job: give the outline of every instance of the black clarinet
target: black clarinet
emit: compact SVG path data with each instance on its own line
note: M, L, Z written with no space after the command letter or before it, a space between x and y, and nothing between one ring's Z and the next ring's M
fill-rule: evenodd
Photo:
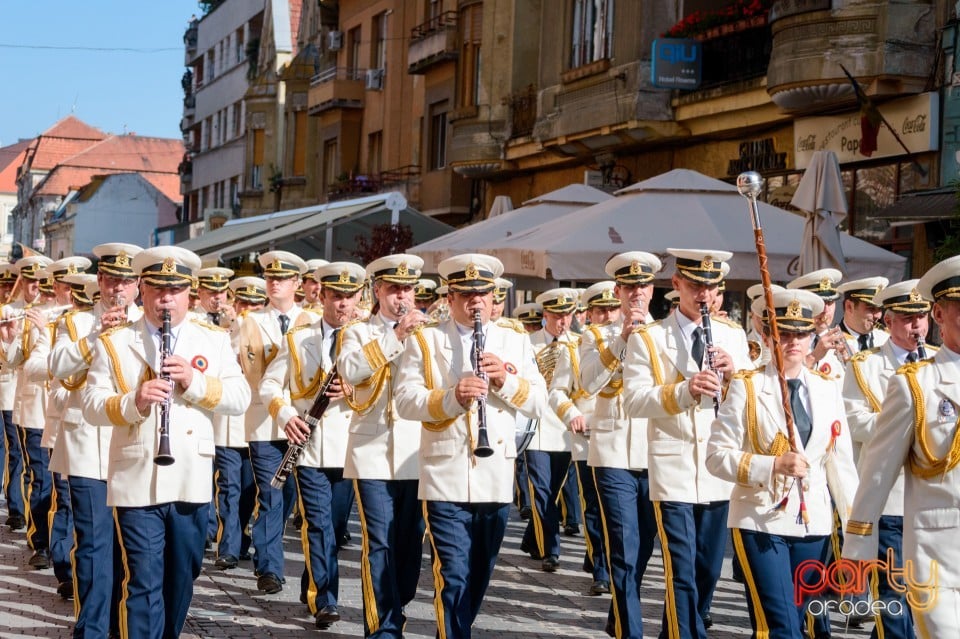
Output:
M313 403L304 418L310 429L310 434L303 443L289 445L279 466L270 482L271 486L276 489L282 489L296 465L299 457L307 445L315 429L320 425L320 421L331 402L331 398L326 394L337 375L337 367L335 363L323 380Z
M923 335L918 333L914 336L917 343L917 352L919 360L923 360L927 359L927 354L925 348L925 339Z
M155 465L166 466L173 464L175 460L171 454L169 432L172 390L166 399L159 406L160 416L159 439L158 451L154 459ZM162 310L160 361L160 367L162 368L166 359L171 355L171 319L169 310ZM169 373L160 372L160 378L166 380L169 385L171 381Z
M701 323L708 368L720 377L716 370L715 361L715 356L713 350L712 326L709 306L705 303L700 304ZM713 399L715 416L718 415L721 397L721 391L718 389Z
M481 310L475 309L474 314L473 346L471 356L475 375L486 382L488 376L481 370L481 362L485 340L482 323ZM478 442L473 454L477 457L483 458L491 456L494 452L489 443L486 414L486 397L479 397L477 401L478 431Z

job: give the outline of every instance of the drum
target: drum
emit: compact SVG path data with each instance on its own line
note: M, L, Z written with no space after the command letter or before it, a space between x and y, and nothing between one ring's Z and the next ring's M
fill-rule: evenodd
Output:
M515 433L516 439L516 446L517 456L521 455L530 444L539 426L539 419L530 418L517 412L516 417L516 429Z

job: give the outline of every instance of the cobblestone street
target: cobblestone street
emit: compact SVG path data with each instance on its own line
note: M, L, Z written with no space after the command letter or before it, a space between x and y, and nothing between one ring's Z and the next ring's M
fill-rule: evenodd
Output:
M308 633L333 639L363 637L359 568L359 528L355 519L352 525L353 542L340 553L340 611L344 619L326 631L315 630L312 618L298 599L303 558L297 533L289 524L285 535L287 584L278 595L259 595L250 561L242 562L236 570L222 571L213 568L213 554L208 551L203 570L195 585L195 594L183 637L203 639L301 637ZM562 538L561 570L552 574L539 571L539 563L518 550L524 524L513 511L497 567L473 633L478 638L607 637L603 630L610 597L590 597L583 594L592 583L589 575L579 571L584 548L583 536ZM27 566L28 552L22 531L14 533L3 525L0 530L0 639L19 637L45 637L67 639L72 632L73 604L58 598L52 570L35 571ZM709 634L712 639L749 636L749 622L742 586L731 579L729 555L711 608L715 623ZM405 635L408 639L434 637L431 572L425 553L417 599L407 609L408 622ZM658 549L646 575L643 599L647 637L657 637L663 600L663 572ZM869 633L862 630L843 632L835 621L833 637L866 637Z

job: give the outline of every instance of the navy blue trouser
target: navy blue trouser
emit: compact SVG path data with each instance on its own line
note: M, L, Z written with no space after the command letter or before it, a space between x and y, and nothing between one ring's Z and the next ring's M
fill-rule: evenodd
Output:
M73 572L70 555L74 544L74 520L67 477L58 473L52 473L52 486L49 548L55 577L61 583L73 581Z
M515 504L518 511L531 506L525 454L521 454L517 456L515 464Z
M48 469L49 459L47 450L41 446L43 429L21 428L24 447L24 488L26 492L28 504L27 513L27 541L35 551L49 549L49 515L51 506L52 476Z
M257 514L252 527L252 539L256 552L254 559L256 573L261 576L272 574L282 581L284 564L283 549L283 532L285 524L292 510L296 493L296 481L288 480L282 489L274 488L269 484L281 462L288 445L286 440L249 442L251 462L257 491Z
M248 448L234 448L217 446L214 464L216 475L216 498L217 502L216 515L218 520L217 549L218 556L223 557L228 555L237 558L245 551L249 544L245 531L253 511L256 498L256 489Z
M77 618L73 634L74 639L93 639L107 637L110 630L117 628L117 608L120 598L120 587L122 572L119 547L116 542L114 512L106 503L107 481L74 476L68 478L76 539L74 554L75 599L77 610Z
M193 582L200 573L205 545L209 503L172 502L160 505L134 508L117 507L116 514L120 544L125 571L120 609L121 630L123 636L140 639L175 639L182 631L193 594Z
M3 423L3 430L0 434L4 450L3 492L7 503L8 515L18 515L23 516L25 512L23 496L23 485L21 481L23 472L23 456L19 428L12 420L12 411L5 410L0 412Z
M649 559L652 555L657 530L653 507L649 497L648 471L600 467L594 467L594 479L599 497L609 560L610 581L612 597L607 625L618 639L643 639L643 626L640 593L643 578Z
M337 604L339 588L339 571L336 540L333 523L333 488L344 483L342 468L321 469L301 466L296 468L295 475L299 493L299 503L304 523L301 527L305 564L301 579L301 596L306 599L309 610L314 615L323 607Z
M578 461L572 464L579 487L579 491L585 526L585 538L586 550L583 567L584 571L592 574L594 581L610 582L606 553L606 547L599 498L592 471L586 461Z
M560 498L561 516L563 526L574 526L578 527L582 522L581 510L582 506L579 491L579 487L575 464L572 460L566 471L566 479L562 486Z
M401 637L405 620L403 609L415 597L421 569L422 545L424 526L421 507L417 496L418 480L354 480L362 533L361 578L362 584L365 637Z
M666 582L666 598L660 639L672 637L686 637L707 638L702 617L708 608L721 572L727 533L728 500L701 504L662 501L653 503L657 515L665 573L672 576Z
M913 639L914 635L912 615L904 594L898 592L891 586L887 571L878 570L876 574L876 587L873 594L875 600L882 600L885 604L878 615L875 615L875 625L870 639ZM893 549L894 566L903 571L902 541L903 517L882 515L878 523L878 559L889 563L887 549ZM899 606L889 604L899 601ZM896 583L902 584L902 576ZM902 612L902 614L890 614L893 612Z
M333 489L333 522L335 538L339 541L349 533L348 527L350 514L354 504L354 488L352 480L345 482L336 484Z
M805 605L797 606L794 599L794 580L796 567L806 561L815 560L825 565L829 551L829 536L791 537L733 528L733 544L744 573L747 601L755 636L763 636L772 639L804 639L803 624L806 616ZM812 571L804 581L816 578Z
M461 503L426 501L424 507L426 530L433 546L433 567L435 590L435 612L438 628L437 636L441 639L470 639L472 626L478 614L489 583L504 535L508 518L509 504L491 503Z
M571 457L570 452L556 452L536 451L528 449L525 453L532 510L522 541L522 548L536 551L533 555L537 558L560 555L560 510L557 503L561 489L566 479Z

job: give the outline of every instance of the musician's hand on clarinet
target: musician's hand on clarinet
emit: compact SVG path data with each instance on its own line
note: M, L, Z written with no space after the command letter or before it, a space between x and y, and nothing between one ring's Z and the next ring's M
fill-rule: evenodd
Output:
M586 432L587 426L585 418L581 415L576 417L572 419L569 427L572 432L580 434Z
M699 372L689 379L689 390L695 401L700 401L701 395L714 396L721 388L720 381L716 373L708 369Z
M308 440L311 433L310 429L307 423L298 416L294 416L284 425L284 430L287 438L291 443L298 444L304 443Z
M143 416L147 416L152 405L164 402L172 394L172 383L162 378L156 378L144 382L138 387L135 398L135 402L138 412Z
M801 479L806 478L810 465L804 456L796 452L791 451L779 456L774 460L773 472L780 475Z
M714 370L725 377L730 376L736 372L732 356L724 350L714 345L710 350L713 355Z
M330 384L326 393L326 395L332 399L339 399L344 397L350 389L348 385L343 382L338 375Z
M180 356L176 355L170 355L164 361L161 369L163 373L169 374L171 380L180 385L182 390L187 390L193 379L194 369L187 360Z
M501 359L492 353L484 352L480 362L482 371L486 374L489 384L495 389L499 390L502 386L506 379L506 369Z
M455 388L455 396L458 402L463 408L468 409L472 402L480 398L486 397L488 386L486 381L474 375L470 375L460 379Z

